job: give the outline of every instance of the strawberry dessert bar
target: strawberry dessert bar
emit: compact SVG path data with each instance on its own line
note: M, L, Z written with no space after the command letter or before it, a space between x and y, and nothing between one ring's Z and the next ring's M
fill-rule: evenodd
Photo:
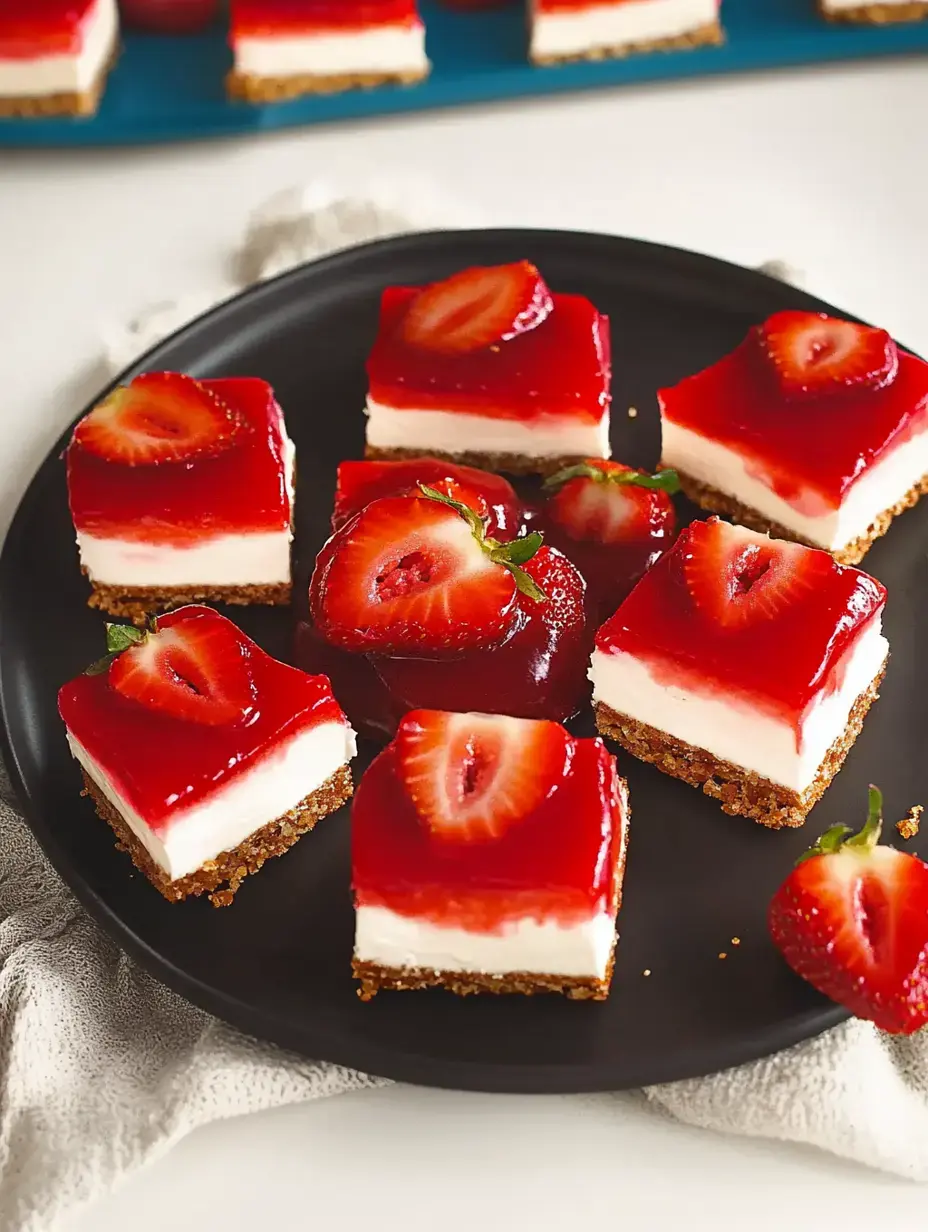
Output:
M579 59L599 59L624 56L632 53L691 48L723 43L723 34L719 12L721 0L528 0L530 17L530 56L535 63L546 64Z
M116 0L0 0L0 116L90 115L95 112L118 47L119 20Z
M383 989L407 990L438 986L458 994L559 992L576 999L606 999L611 981L629 821L626 785L600 740L573 738L560 724L480 714L421 710L406 715L394 740L374 761L359 785L352 813L352 860L356 929L353 969L364 1001Z
M287 604L291 590L290 554L294 499L294 448L286 434L283 416L269 384L253 378L200 381L175 373L147 373L116 390L76 425L66 456L69 499L83 570L91 582L90 605L115 615L139 618L147 612L198 600L232 603Z
M781 541L712 518L683 530L673 549L652 567L611 619L598 631L591 669L597 727L633 754L718 799L726 813L746 816L772 827L799 826L840 769L859 732L883 676L889 648L880 628L886 593L881 584L855 568L839 565L825 552Z
M505 542L488 535L485 520L466 504L423 484L418 495L385 497L372 501L333 535L318 555L308 594L313 624L300 628L297 659L308 671L326 673L353 723L371 734L393 734L401 717L411 709L475 710L560 721L579 711L587 695L584 671L590 648L583 579L566 557L544 544L538 531Z
M107 626L108 655L59 691L59 709L72 753L81 766L86 791L136 865L171 903L207 892L216 906L229 904L244 877L290 847L320 819L341 806L352 794L349 763L355 752L354 735L325 678L311 676L271 658L222 615L202 606L187 606L153 621L145 631L122 625Z
M588 457L609 457L610 347L608 320L587 299L576 295L551 294L534 265L524 261L509 265L469 269L426 287L388 287L382 297L378 336L368 362L367 457L392 459L429 454L459 463L518 474L551 472Z
M878 0L874 4L863 0L819 0L820 11L828 20L868 24L881 24L911 22L928 19L928 0Z
M392 83L414 83L427 77L430 68L425 49L425 29L418 13L416 0L231 0L231 43L235 64L226 84L231 97L261 104L316 93L328 93Z
M511 485L501 476L475 468L457 465L428 456L414 459L394 461L344 460L338 468L331 528L336 531L374 500L384 497L420 493L419 484L424 483L446 496L464 503L486 520L486 534L508 538L516 536L524 515L522 503Z
M684 492L703 508L727 514L746 526L827 550L843 563L857 563L897 514L915 504L928 487L928 363L902 350L884 331L809 312L785 310L754 329L735 351L704 371L659 394L663 434L662 465L677 470Z
M590 460L556 473L543 485L550 494L533 523L544 533L545 542L561 550L576 565L586 581L590 603L603 619L612 614L644 573L673 544L677 520L671 496L680 487L675 472L667 470L651 475L614 461Z

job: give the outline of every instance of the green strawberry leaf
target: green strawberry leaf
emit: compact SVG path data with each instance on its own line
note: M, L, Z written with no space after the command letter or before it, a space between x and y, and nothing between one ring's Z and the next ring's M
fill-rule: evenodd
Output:
M512 574L519 591L537 602L547 602L547 596L527 572L518 565L507 562L503 562Z
M471 507L463 503L443 494L423 483L419 482L418 486L423 495L429 499L445 505L455 510L467 521L475 535L482 541L485 537L485 520L478 515Z
M133 626L107 623L106 628L106 642L108 652L115 654L124 650L145 640L148 635L146 631Z
M543 545L543 537L539 532L535 531L521 538L517 539L492 547L489 554L494 561L504 564L523 565L533 558Z

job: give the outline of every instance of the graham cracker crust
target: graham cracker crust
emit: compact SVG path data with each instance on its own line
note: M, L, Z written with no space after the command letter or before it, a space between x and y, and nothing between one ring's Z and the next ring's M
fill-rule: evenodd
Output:
M823 16L830 21L872 24L887 24L917 21L928 17L928 0L916 0L910 3L892 5L888 4L865 4L842 10L830 10L820 1L819 7Z
M770 520L756 510L743 504L735 498L678 470L682 492L701 508L725 515L740 525L779 538L826 550L779 523ZM879 515L863 535L830 553L839 564L854 565L861 561L875 541L884 535L895 517L912 507L928 492L928 474L926 474L897 502ZM662 461L661 468L666 468L668 464Z
M666 733L615 711L601 702L594 703L596 726L601 734L614 740L638 759L653 764L664 773L686 782L719 801L725 814L749 817L769 828L799 827L842 766L862 727L867 712L878 697L886 666L885 660L879 673L853 704L845 730L827 752L811 785L802 793L797 793L743 768L717 758L707 751L681 741Z
M280 77L269 77L243 73L234 70L227 75L226 86L229 97L236 100L259 104L273 103L312 94L332 94L354 89L370 89L385 85L412 85L422 81L428 76L428 70L387 73L354 73L325 75L303 74Z
M390 967L353 959L352 968L354 978L359 981L358 996L362 1001L370 1001L380 990L409 991L430 988L442 988L459 996L465 996L483 993L533 995L541 993L558 993L574 1000L606 1000L609 994L614 962L615 942L604 979L517 972L501 975L467 972L445 972L423 967Z
M37 96L0 96L0 118L39 118L57 116L89 117L96 113L109 76L118 58L119 50L117 45L91 88L83 92L67 92Z
M381 448L366 445L364 458L371 460L393 461L414 459L426 456L456 464L496 472L502 472L518 476L538 475L549 476L566 467L585 460L586 455L563 455L556 458L533 458L523 455L469 451L461 453L453 453L432 449L426 450L411 448Z
M235 605L254 605L287 606L291 599L292 586L290 582L278 584L230 587L200 587L188 586L166 587L139 587L129 592L116 587L92 583L92 592L87 601L89 606L114 616L131 619L135 624L143 624L147 613L164 611L171 608L193 603L208 602Z
M191 874L172 881L156 863L116 809L82 768L84 788L80 794L92 798L98 815L110 825L117 838L117 848L127 852L135 865L167 900L173 903L208 892L211 903L217 907L230 905L237 890L247 875L257 872L268 859L281 855L321 819L343 805L352 796L353 788L350 767L346 764L287 813L269 822L233 849L222 853ZM227 888L219 889L226 882Z
M667 52L713 45L719 46L725 43L725 34L721 22L714 22L698 28L686 34L667 38L630 43L607 47L595 47L587 51L562 55L544 55L531 51L530 58L536 65L553 65L571 62L622 58L632 55L661 51Z

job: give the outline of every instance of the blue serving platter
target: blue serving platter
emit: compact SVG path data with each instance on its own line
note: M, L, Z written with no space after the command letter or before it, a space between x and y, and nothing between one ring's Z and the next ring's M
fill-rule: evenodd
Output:
M88 119L0 119L0 146L110 145L209 138L330 121L600 87L867 57L928 53L928 22L904 25L863 27L827 23L816 13L813 0L723 0L723 18L728 37L725 47L642 55L614 61L583 62L543 68L527 63L524 5L470 15L446 10L435 0L421 0L433 70L428 80L412 87L389 87L306 98L259 107L226 100L223 81L231 60L222 27L196 37L170 38L127 33L123 52L109 83L98 114Z

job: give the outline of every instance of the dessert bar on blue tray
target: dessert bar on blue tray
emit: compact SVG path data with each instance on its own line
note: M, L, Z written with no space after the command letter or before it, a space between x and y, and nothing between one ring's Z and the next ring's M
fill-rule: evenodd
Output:
M880 56L928 53L928 22L901 25L859 26L828 23L815 11L814 0L725 0L722 13L728 39L723 47L645 54L612 61L590 61L547 67L532 66L526 58L525 15L521 4L494 11L468 13L445 10L437 0L421 0L433 70L429 80L411 87L391 86L332 95L318 95L258 107L225 99L224 78L232 60L221 25L204 35L173 38L127 33L121 58L110 79L97 116L86 119L0 119L0 146L105 145L195 139L454 105L652 81Z

